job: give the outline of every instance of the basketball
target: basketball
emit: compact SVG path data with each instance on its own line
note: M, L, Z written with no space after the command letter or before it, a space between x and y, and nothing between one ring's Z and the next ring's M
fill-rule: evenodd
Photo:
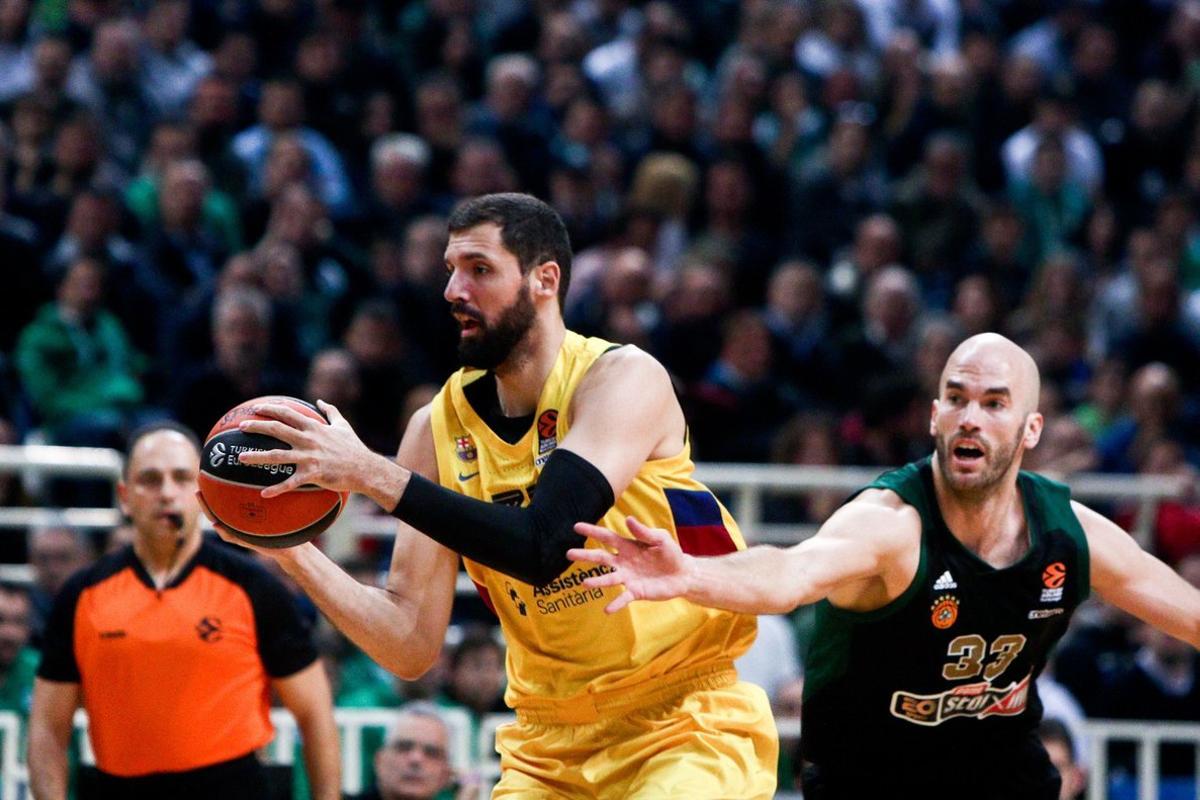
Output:
M345 508L349 492L336 492L311 484L266 500L259 494L263 488L283 482L294 474L295 466L290 464L250 465L240 463L238 457L242 452L290 449L290 445L270 436L240 431L238 426L242 421L270 419L257 414L257 408L264 403L283 404L306 416L329 423L323 413L310 403L287 396L264 396L244 402L224 414L208 433L202 451L199 490L217 521L246 543L267 548L286 548L311 540L330 526Z

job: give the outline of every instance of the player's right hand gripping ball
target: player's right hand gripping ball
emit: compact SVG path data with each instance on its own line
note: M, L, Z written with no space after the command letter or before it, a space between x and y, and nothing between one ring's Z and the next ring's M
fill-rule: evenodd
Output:
M290 547L313 539L333 523L345 507L349 493L333 491L313 485L307 485L270 499L261 498L262 488L283 482L295 472L292 464L250 465L239 463L239 453L254 450L290 449L289 445L271 436L242 432L238 426L243 421L268 418L256 414L257 407L266 403L283 404L302 414L329 423L315 406L297 398L282 396L264 396L244 402L223 415L211 429L203 446L199 479L200 492L218 522L238 538L252 545L271 548Z

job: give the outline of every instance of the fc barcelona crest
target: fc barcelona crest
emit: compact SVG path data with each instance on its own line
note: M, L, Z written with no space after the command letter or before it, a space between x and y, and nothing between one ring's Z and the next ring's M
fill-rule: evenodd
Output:
M460 460L466 462L474 462L477 458L477 450L472 438L473 437L469 436L458 437L455 439L456 453Z

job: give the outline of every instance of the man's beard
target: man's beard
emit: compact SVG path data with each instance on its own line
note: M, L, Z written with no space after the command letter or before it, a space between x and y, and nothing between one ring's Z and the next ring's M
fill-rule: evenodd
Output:
M514 302L501 312L495 323L487 323L478 312L462 303L455 303L452 309L453 313L471 316L479 325L474 336L460 338L457 350L460 362L463 366L492 371L505 362L533 326L536 314L529 288L523 285Z
M967 477L967 483L951 471L952 446L955 436L937 437L935 443L938 456L938 465L947 486L953 493L965 499L981 499L1004 478L1013 463L1025 431L1023 425L1017 431L1015 439L1006 445L1002 444L988 449L987 453L983 458L987 462L984 469L975 475Z

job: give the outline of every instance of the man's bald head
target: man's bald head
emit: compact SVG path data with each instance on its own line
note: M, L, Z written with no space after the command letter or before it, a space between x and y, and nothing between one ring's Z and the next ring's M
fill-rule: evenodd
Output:
M969 337L950 354L941 377L942 389L955 373L982 374L1002 380L1011 393L1015 406L1025 414L1034 413L1038 410L1040 391L1040 372L1030 353L1000 334L988 332Z

